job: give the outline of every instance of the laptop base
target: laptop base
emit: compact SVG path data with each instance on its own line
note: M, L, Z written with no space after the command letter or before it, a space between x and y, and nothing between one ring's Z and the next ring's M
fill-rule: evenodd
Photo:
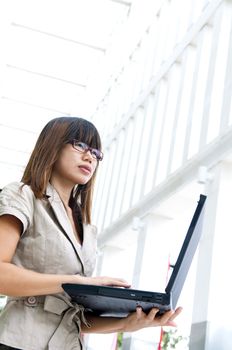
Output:
M73 301L84 306L86 310L102 316L125 317L130 313L135 311L137 306L141 306L144 312L149 312L152 307L158 308L160 313L164 312L171 309L170 295L164 293L150 292L132 289L101 286L78 285L78 293L76 289L77 284L63 284L62 287L66 291Z

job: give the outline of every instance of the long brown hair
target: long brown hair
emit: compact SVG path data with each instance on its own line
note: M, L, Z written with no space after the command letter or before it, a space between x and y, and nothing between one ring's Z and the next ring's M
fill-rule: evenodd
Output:
M35 195L35 197L40 199L44 198L47 186L49 182L54 164L58 158L61 150L64 145L70 142L74 139L80 140L92 147L101 150L101 142L99 134L95 126L90 122L84 119L76 117L60 117L50 120L44 127L39 136L33 151L26 167L22 178L22 182L30 186ZM84 223L91 223L91 210L92 204L93 190L96 174L96 170L91 179L84 185L78 185L76 189L73 189L70 199L70 204L73 208L74 212L78 211L76 204L80 203L82 219Z

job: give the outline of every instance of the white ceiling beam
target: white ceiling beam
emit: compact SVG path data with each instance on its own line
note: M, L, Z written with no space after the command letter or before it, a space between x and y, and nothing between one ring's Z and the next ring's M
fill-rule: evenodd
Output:
M18 103L23 104L34 107L46 110L61 114L65 116L70 116L70 113L69 113L62 111L51 108L44 106L31 103L29 103L29 102L17 99L7 96L1 96L1 99L3 99L14 102ZM2 125L1 123L0 125Z
M18 127L17 127L3 123L0 123L0 128L2 127L11 129L16 130L22 132L34 134L37 134L35 133L37 132L26 129ZM10 149L5 146L3 146L5 147L3 148ZM4 147L2 146L0 146L2 148Z
M130 6L131 6L131 1L119 0L110 0L111 2L115 2L123 5Z
M13 162L4 161L0 160L0 164L7 165L7 166L11 166L23 169L25 168L25 165L20 164Z
M61 36L56 34L47 32L39 29L23 25L19 23L12 22L11 25L23 29L31 31L38 33L58 39L63 40L74 43L75 44L87 47L94 50L100 51L103 53L105 53L106 49L102 47L93 45L88 43L79 41Z
M1 149L12 152L27 154L27 155L31 153L29 151L21 150L17 148L18 149L14 148L8 147L1 145L0 144L0 149ZM13 127L5 126L8 127L11 129L15 129ZM26 132L28 132L30 131L24 130L22 131ZM36 133L34 132L29 132L34 134Z
M16 66L15 65L7 64L6 63L7 68L14 69L25 72L31 74L37 75L43 77L60 81L65 83L74 85L78 86L82 88L86 88L86 84L80 83L79 83L72 81L64 79L54 76L39 72L29 70L25 68Z

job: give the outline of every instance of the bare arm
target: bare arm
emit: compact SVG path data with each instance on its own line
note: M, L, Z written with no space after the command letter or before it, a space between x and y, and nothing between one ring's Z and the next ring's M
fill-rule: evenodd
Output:
M159 310L155 308L151 309L148 314L144 313L140 307L138 307L135 312L131 313L125 318L103 317L94 316L90 314L87 314L86 317L90 326L82 325L82 333L103 333L126 332L131 332L136 331L140 329L149 327L166 326L176 326L174 319L181 313L182 309L178 307L176 311L171 310L165 313L161 316L156 316Z
M22 230L22 224L16 217L9 215L4 215L0 217L0 294L11 296L23 296L40 295L53 294L63 292L61 285L63 283L97 284L106 285L112 285L124 287L129 287L128 283L121 279L106 277L87 277L79 275L61 275L45 274L39 273L19 267L11 263L14 254L18 244Z

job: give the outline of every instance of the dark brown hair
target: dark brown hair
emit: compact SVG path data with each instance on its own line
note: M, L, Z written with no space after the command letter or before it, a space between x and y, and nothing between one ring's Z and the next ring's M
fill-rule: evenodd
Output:
M50 120L44 127L39 136L23 175L22 182L30 186L36 197L40 199L44 198L47 186L49 182L54 164L58 158L60 152L64 145L70 142L74 139L80 140L92 147L101 150L101 142L99 134L95 126L90 122L84 119L76 117L61 117ZM91 179L84 185L78 185L76 189L73 189L70 199L70 206L72 206L75 213L77 210L76 204L80 203L81 211L81 216L84 223L91 223L91 213L93 190L96 174L96 170Z

